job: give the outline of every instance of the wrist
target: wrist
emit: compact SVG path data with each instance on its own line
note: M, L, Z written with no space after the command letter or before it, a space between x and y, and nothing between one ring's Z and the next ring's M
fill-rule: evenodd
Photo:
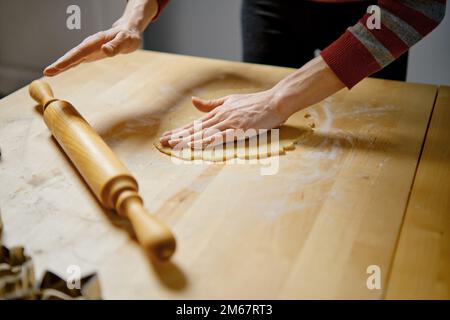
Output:
M133 21L126 21L121 25L124 29L137 34L141 35L143 31L139 24Z
M136 31L142 33L153 20L157 16L159 8L158 1L154 0L147 1L137 0L130 0L124 13L122 17L113 24L113 27L122 26L129 30Z
M298 70L285 78L275 85L272 89L278 112L284 116L289 117L294 113L309 106L319 102L325 98L346 87L336 76L321 57L318 56L306 64Z
M298 89L291 86L288 82L283 80L278 83L271 89L274 102L277 113L283 118L287 119L294 113L302 109L303 103L302 95Z
M124 16L117 20L112 26L113 28L118 27L122 29L134 32L141 34L145 28L143 28L141 23L135 19L131 17L128 17Z

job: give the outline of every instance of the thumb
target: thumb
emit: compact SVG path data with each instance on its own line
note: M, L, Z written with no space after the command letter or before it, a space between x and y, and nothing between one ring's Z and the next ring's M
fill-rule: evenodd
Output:
M226 99L226 97L216 99L208 100L204 100L196 97L192 97L192 102L195 107L199 110L203 112L208 112L216 108L224 103Z
M120 53L122 47L126 39L126 36L122 33L120 32L110 41L103 45L102 46L102 50L107 56L112 57Z

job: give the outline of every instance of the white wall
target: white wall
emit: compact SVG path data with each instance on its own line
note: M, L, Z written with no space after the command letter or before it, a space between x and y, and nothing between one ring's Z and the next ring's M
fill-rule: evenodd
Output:
M89 35L104 28L109 27L121 15L126 2L122 0L42 0L35 1L29 0L0 0L0 93L8 93L26 84L31 80L41 76L43 68ZM66 10L70 4L76 4L80 6L82 23L81 30L68 30L66 26L67 15Z
M231 60L241 60L241 45L240 14L241 0L171 0L166 9L157 21L147 29L145 37L145 47L154 50Z
M442 84L450 85L450 2L447 0L446 15L443 22L430 34L410 50L410 55L407 80L411 82Z

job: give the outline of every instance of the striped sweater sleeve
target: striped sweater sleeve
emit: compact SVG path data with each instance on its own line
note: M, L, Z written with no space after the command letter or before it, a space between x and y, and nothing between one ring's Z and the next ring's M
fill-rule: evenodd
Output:
M366 77L388 65L434 29L442 20L445 14L446 0L381 0L377 2L381 12L381 25L379 29L369 28L367 22L370 15L366 13L357 24L351 27L337 40L321 52L321 56L342 82L350 88Z

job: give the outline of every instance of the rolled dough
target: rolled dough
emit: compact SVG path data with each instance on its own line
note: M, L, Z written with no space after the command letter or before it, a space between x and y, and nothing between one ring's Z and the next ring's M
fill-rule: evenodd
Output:
M306 121L300 121L289 121L290 123L281 126L277 132L270 130L267 133L244 140L231 142L202 150L194 150L188 147L180 149L163 146L159 142L155 143L155 147L161 152L167 155L176 157L185 160L203 160L215 162L225 161L233 158L248 159L258 159L285 154L287 150L291 150L295 149L295 143L313 132L314 123L307 124Z

